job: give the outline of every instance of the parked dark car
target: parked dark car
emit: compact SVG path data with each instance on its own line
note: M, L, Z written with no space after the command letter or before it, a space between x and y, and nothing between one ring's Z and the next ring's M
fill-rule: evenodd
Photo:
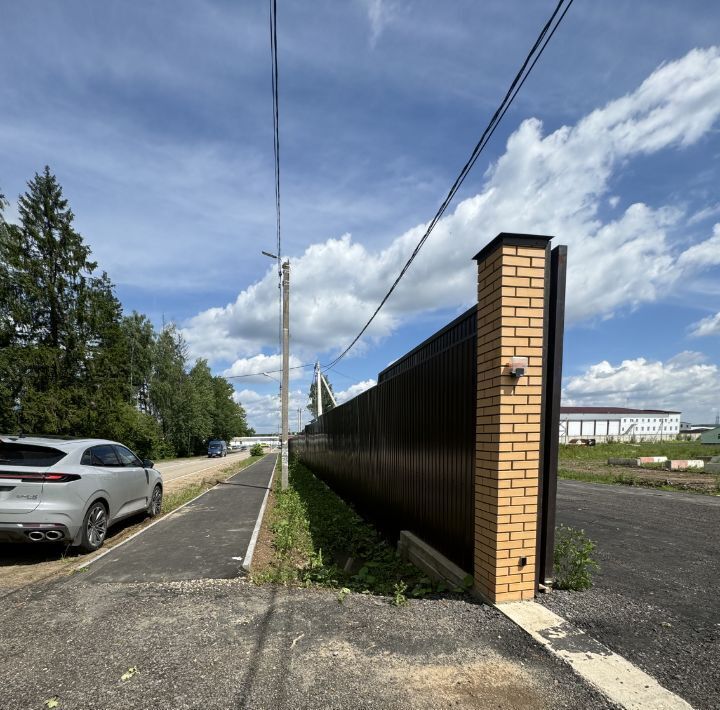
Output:
M227 455L227 445L225 441L221 440L211 440L208 445L208 457L223 457Z

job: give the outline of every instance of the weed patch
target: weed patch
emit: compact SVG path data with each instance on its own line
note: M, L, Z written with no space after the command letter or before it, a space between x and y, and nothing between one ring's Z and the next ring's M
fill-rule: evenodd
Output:
M642 478L629 473L603 472L583 471L564 468L559 468L558 473L558 478L563 479L594 483L622 485L650 488L662 491L717 495L720 491L720 477L718 479L714 490L711 486L698 487L682 483L675 483L649 478Z
M553 586L558 589L578 591L588 589L592 584L592 573L598 569L598 565L592 555L596 545L585 535L584 531L561 525L556 530L556 536L554 556L554 581Z
M294 458L290 463L289 475L290 487L283 491L276 480L274 492L275 502L269 521L269 528L272 534L273 557L264 567L253 574L253 579L258 583L270 582L290 585L327 587L337 589L340 603L350 591L390 596L393 604L402 605L410 598L420 598L429 594L448 591L463 593L463 589L449 590L442 584L434 583L412 564L402 560L394 548L385 541L375 528L364 520L299 461Z

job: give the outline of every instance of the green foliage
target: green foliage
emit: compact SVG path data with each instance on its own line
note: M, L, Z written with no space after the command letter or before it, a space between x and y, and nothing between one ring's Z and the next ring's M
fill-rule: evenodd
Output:
M434 583L412 564L404 561L377 531L297 460L290 461L290 486L287 490L275 489L275 505L270 518L270 529L273 534L274 557L269 568L254 576L255 580L339 589L338 601L342 601L350 591L390 596L394 604L399 605L410 599L444 591L444 585ZM451 590L463 594L463 589Z
M671 459L692 459L701 456L709 456L720 455L720 446L702 444L698 441L689 442L671 440L659 442L644 442L636 444L629 442L603 443L591 447L566 444L559 445L559 458L563 461L605 461L609 458L632 458L644 456L666 456Z
M264 454L264 450L261 444L257 443L250 448L250 455L253 456L261 456Z
M646 478L627 473L618 472L610 466L607 471L590 471L562 468L558 469L558 478L563 479L603 484L611 484L635 486L667 491L714 495L718 493L717 485L713 487L710 479L705 483L670 482L664 478L660 479ZM652 469L656 468L645 465L643 469ZM665 470L663 467L656 470Z
M0 431L111 438L120 440L142 456L157 458L201 451L209 437L218 436L227 439L248 433L244 409L233 400L233 388L224 378L212 376L205 361L199 361L190 369L185 343L173 325L158 334L146 316L136 313L124 317L111 281L90 258L90 250L73 226L74 216L53 173L47 167L28 183L28 190L18 201L20 224L8 224L3 216L6 199L0 194Z
M395 583L393 590L393 595L392 604L397 607L401 606L406 605L408 601L405 593L407 590L407 585L402 581Z
M561 525L556 530L556 535L554 555L554 588L578 591L588 589L592 584L592 573L599 568L592 554L596 545L585 535L584 531Z
M309 400L306 408L315 416L317 405L316 395L317 383L316 378L313 378L310 387L309 396ZM321 388L322 392L322 402L323 412L327 412L335 407L331 398L324 386ZM330 390L334 393L333 387L329 380L325 378Z

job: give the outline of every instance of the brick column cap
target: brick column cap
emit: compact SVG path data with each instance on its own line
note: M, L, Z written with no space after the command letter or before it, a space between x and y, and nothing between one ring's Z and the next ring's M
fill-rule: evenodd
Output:
M472 258L479 262L484 260L493 252L497 249L503 246L542 247L546 247L554 236L501 232Z

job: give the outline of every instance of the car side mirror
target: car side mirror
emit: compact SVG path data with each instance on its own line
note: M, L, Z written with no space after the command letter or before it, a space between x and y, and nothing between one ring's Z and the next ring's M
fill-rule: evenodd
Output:
M143 467L147 469L148 468L153 468L154 466L154 462L148 459L145 459L143 462Z

